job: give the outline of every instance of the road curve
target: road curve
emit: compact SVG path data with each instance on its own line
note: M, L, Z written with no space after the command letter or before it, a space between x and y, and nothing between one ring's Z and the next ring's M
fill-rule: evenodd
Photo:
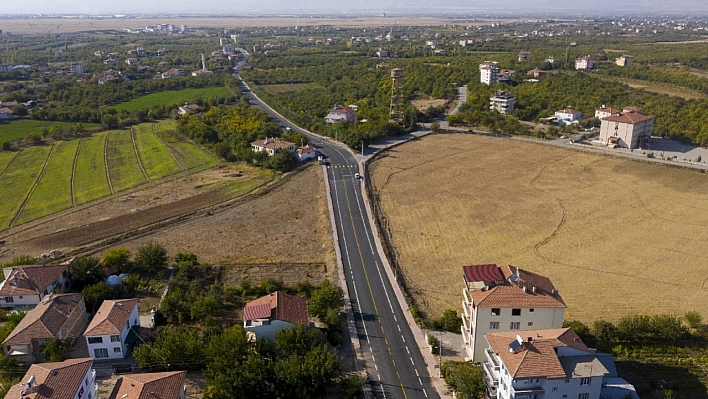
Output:
M264 110L283 127L289 127L293 130L308 135L311 144L327 157L327 172L342 261L362 355L373 395L377 398L439 398L438 394L434 388L421 351L428 348L419 348L410 327L397 299L374 244L374 230L366 216L362 186L355 176L359 169L355 156L341 144L313 135L277 114L252 93L248 87L241 82L242 93L252 104Z

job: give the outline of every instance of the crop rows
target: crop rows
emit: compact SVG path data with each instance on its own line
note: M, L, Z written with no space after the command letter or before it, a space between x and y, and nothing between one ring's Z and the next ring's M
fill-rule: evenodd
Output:
M132 136L130 130L120 130L98 133L80 140L59 141L52 146L34 146L15 152L0 151L0 207L0 230L27 222L81 204L152 181L183 172L192 173L207 169L216 165L214 158L198 147L190 143L164 139L173 137L165 134L172 128L171 122L167 121L156 125L146 124L138 126Z

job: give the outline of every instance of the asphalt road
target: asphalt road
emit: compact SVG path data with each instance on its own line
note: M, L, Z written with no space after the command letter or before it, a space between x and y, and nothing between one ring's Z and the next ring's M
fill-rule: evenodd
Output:
M327 177L329 181L342 259L362 353L373 394L377 398L439 398L432 384L423 357L403 314L383 267L373 240L374 231L369 223L364 205L362 183L353 176L359 171L355 156L340 144L311 135L289 121L282 118L267 107L242 84L241 91L250 103L263 109L283 127L307 134L311 144L327 157Z

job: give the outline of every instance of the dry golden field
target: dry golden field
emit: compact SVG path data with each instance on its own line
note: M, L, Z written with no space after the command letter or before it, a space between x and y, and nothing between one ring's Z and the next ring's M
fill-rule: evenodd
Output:
M163 24L186 25L190 28L233 28L256 27L309 26L318 26L329 25L343 27L373 27L390 26L394 24L401 26L434 26L455 24L466 26L477 26L501 21L497 19L482 20L478 19L456 19L441 17L382 17L375 17L355 18L351 17L333 18L257 17L177 17L149 18L32 18L10 19L0 19L0 29L15 34L53 34L73 32L132 29L141 29L148 25Z
M461 307L463 282L461 266L482 263L512 264L550 277L567 303L566 318L590 322L600 318L615 321L621 316L636 313L682 313L694 309L708 317L708 227L708 175L699 172L513 140L461 134L432 135L395 148L371 164L371 182L377 191L402 268L410 283L412 294L424 312L436 318L447 308Z

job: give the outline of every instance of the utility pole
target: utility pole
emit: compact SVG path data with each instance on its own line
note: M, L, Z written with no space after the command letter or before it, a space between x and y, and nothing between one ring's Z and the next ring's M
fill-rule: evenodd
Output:
M443 343L442 336L446 334L446 332L440 330L439 335L440 336L439 343L439 378L442 378L442 361Z

